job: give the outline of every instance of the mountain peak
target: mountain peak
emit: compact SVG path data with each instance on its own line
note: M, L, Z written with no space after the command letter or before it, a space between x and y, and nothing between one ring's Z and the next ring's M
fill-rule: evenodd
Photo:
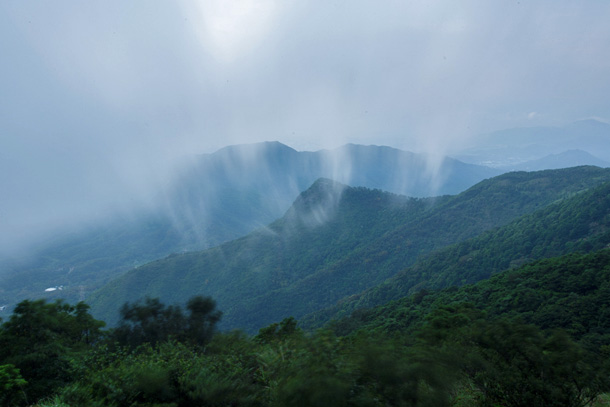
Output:
M312 184L312 186L300 194L292 206L286 214L285 219L293 222L297 220L308 226L317 226L323 224L331 218L339 204L343 192L348 186L326 178L320 178Z
M309 188L300 194L300 197L304 197L313 195L317 195L330 192L339 189L343 189L347 187L347 186L331 179L322 177L316 180Z
M294 149L278 141L265 141L255 143L232 145L224 147L218 150L214 155L219 155L236 153L255 152L253 153L272 152L285 152L283 151L297 152Z

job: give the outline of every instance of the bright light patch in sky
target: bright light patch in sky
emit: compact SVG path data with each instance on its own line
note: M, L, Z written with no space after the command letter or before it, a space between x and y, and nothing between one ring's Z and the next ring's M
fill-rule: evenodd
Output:
M196 33L204 48L210 52L218 59L224 63L232 63L244 53L250 51L259 44L269 32L282 3L274 0L240 0L234 1L216 0L191 2L185 0L181 3L192 20Z

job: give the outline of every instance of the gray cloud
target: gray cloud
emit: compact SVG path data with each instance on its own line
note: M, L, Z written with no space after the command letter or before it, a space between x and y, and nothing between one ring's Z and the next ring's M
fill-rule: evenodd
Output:
M112 0L100 2L3 2L0 8L0 187L3 191L0 203L1 247L73 219L85 219L146 195L176 158L189 153L210 152L228 144L276 139L298 149L314 150L335 147L346 142L386 145L440 155L478 132L525 125L553 125L593 116L610 120L610 26L610 5L603 1L572 2L567 0L530 2L504 1L407 1L367 2L363 1L291 2L266 0L157 2Z

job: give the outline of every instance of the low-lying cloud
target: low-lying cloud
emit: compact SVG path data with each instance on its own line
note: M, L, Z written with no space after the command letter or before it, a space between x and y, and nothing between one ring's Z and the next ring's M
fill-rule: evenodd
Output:
M45 230L109 213L109 208L128 207L150 196L177 160L187 154L212 152L226 145L276 139L301 151L333 148L348 142L383 145L430 154L435 164L451 148L480 132L525 125L556 125L587 117L610 119L610 66L606 55L610 55L610 5L603 2L576 3L565 0L535 2L437 1L343 2L223 1L155 3L111 1L84 3L75 2L4 2L0 7L0 47L5 63L0 66L0 244L5 252Z

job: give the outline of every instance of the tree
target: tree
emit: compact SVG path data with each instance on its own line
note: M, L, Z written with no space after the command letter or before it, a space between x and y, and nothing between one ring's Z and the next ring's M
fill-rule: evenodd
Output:
M187 303L187 309L191 312L187 320L188 325L185 334L185 339L195 345L203 346L211 340L215 331L216 325L221 319L222 313L216 309L216 303L211 297L194 296Z
M93 319L88 312L88 306L81 302L75 307L60 301L48 303L44 300L24 300L16 306L9 320L3 324L0 333L0 360L2 364L15 366L27 384L23 384L23 389L30 402L48 395L71 380L73 371L72 358L76 352L86 349L91 342L102 335L101 328L105 323Z
M222 314L217 310L215 301L209 297L195 296L188 301L187 306L190 315L186 316L181 307L177 305L166 306L157 298L145 298L143 302L139 301L133 304L125 303L121 309L121 322L114 332L113 337L119 344L134 347L147 343L154 346L172 339L178 341L191 343L198 346L203 346L211 340Z
M483 362L481 370L473 370L472 380L482 392L489 403L497 403L507 406L551 406L582 407L590 404L600 394L608 390L610 384L607 378L608 370L590 354L586 352L563 331L559 330L546 334L533 325L528 325L515 321L501 320L487 325L473 338L477 344L476 352Z
M0 365L0 406L13 406L25 400L25 394L22 390L27 383L22 377L19 370L13 364L7 364L5 365Z
M453 356L453 367L463 374L468 383L476 388L482 405L501 405L506 407L533 406L557 406L580 407L586 406L599 395L610 388L608 365L603 363L603 359L586 350L568 336L564 331L558 330L548 333L533 325L526 324L517 319L512 320L505 318L488 321L485 314L467 303L440 307L431 313L426 326L421 330L420 337L425 347Z

